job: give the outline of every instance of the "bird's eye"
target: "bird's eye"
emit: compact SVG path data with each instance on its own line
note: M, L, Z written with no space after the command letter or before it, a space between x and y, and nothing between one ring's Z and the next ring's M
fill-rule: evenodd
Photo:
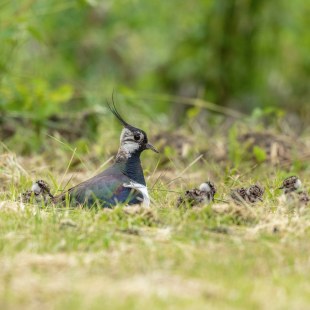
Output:
M141 137L139 133L135 133L137 134L134 134L134 138L136 141L140 140L140 136Z

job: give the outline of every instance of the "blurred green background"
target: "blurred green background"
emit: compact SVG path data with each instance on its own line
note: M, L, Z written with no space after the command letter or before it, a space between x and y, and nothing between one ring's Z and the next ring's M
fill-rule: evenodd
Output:
M150 119L157 117L172 118L177 125L186 123L186 111L188 102L183 98L200 98L207 108L215 109L213 104L248 114L277 111L276 115L288 114L306 125L310 119L309 103L310 95L309 81L310 65L310 1L302 0L289 1L285 0L188 0L180 1L120 0L116 1L82 0L0 0L0 123L2 140L16 139L16 135L39 137L47 127L74 137L75 133L70 129L80 127L78 121L82 120L83 130L91 136L96 134L99 114L105 114L104 102L115 92L116 102L125 101Z

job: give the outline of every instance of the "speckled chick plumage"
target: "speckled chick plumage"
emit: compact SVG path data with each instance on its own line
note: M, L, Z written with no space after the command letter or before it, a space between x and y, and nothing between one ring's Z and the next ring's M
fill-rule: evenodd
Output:
M247 188L243 187L234 189L231 191L230 195L234 202L238 204L247 203L255 204L258 201L262 201L262 199L264 192L264 188L259 185L255 184Z
M31 189L37 196L39 195L50 196L48 197L53 198L53 194L52 196L50 186L46 181L42 180L38 180L32 185L32 189Z
M23 193L21 197L23 202L27 202L25 203L31 202L31 199L34 198L36 202L40 202L44 201L46 203L52 200L54 196L51 193L49 184L46 181L42 180L38 180L32 184L31 190L27 190L27 191Z
M296 176L291 176L283 180L282 185L279 189L283 189L285 194L296 191L302 187L302 183L300 179Z
M255 185L251 185L247 190L246 192L247 194L246 196L250 203L254 203L258 201L262 201L262 199L264 192L264 188L256 184Z
M307 192L303 190L302 189L302 183L300 179L296 176L291 176L283 180L281 187L278 189L282 189L284 193L284 197L287 202L298 202L304 205L306 205L310 202L310 198Z
M183 195L178 198L176 205L177 207L184 206L191 206L189 207L199 206L210 203L210 202L214 201L214 196L216 192L216 189L215 185L210 181L206 181L208 182L203 183L197 188L185 191Z
M232 190L230 194L231 198L236 202L239 203L237 202L242 202L246 201L247 191L247 189L243 187L239 188L237 188Z

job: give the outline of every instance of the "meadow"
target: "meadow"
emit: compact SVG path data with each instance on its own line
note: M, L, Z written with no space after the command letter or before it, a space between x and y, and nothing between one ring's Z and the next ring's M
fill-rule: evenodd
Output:
M303 189L309 194L310 187L309 30L309 1L172 0L168 1L128 0L0 0L0 310L27 309L207 309L308 309L310 300L310 283L309 208L296 201L287 202L279 188L286 177L298 175L303 184ZM30 189L35 180L45 179L55 195L97 174L112 163L118 149L121 128L107 108L106 101L112 102L112 93L118 110L129 123L146 131L150 141L161 153L146 152L142 153L142 164L151 199L151 208L118 206L112 209L73 207L21 201L21 194ZM197 207L176 207L177 198L186 191L208 180L213 181L217 189L214 202ZM262 201L237 205L230 199L232 189L257 183L265 189Z
M40 178L47 180L55 193L88 178L109 165L118 147L119 126L114 124L108 116L112 130L105 130L99 135L102 147L83 141L85 152L51 135L46 136L44 150L40 155L18 156L2 143L2 158L0 218L1 238L0 244L1 278L0 293L1 309L144 309L202 309L208 307L220 309L306 309L309 303L310 248L309 243L309 208L281 200L281 192L278 188L285 177L296 173L303 181L305 188L309 188L309 136L301 136L298 140L304 148L302 153L293 146L289 163L277 154L272 159L262 147L250 151L236 136L236 132L252 132L245 125L246 120L239 120L233 129L208 139L205 130L196 130L196 135L185 130L178 132L160 131L154 122L144 121L151 142L161 150L160 156L148 151L142 155L142 161L152 199L151 209L121 206L111 209L61 207L21 202L20 194L31 187L33 181ZM184 190L197 186L205 180L212 180L217 187L216 202L196 208L175 208L176 199ZM253 205L237 205L232 202L229 195L232 188L254 184L261 184L265 189L264 200ZM224 157L220 145L225 147Z

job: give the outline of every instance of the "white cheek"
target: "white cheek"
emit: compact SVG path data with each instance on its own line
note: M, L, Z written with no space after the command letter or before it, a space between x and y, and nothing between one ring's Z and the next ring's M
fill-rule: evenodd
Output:
M39 193L40 195L41 189L37 182L33 184L31 189L34 193L38 195Z
M294 187L297 189L301 187L302 185L302 183L299 178L295 183Z
M125 142L123 146L124 150L128 153L130 154L135 152L135 151L139 149L139 145L138 143L130 142Z
M204 183L202 183L199 188L202 192L203 191L207 192L211 191L211 189L209 185L210 184Z

